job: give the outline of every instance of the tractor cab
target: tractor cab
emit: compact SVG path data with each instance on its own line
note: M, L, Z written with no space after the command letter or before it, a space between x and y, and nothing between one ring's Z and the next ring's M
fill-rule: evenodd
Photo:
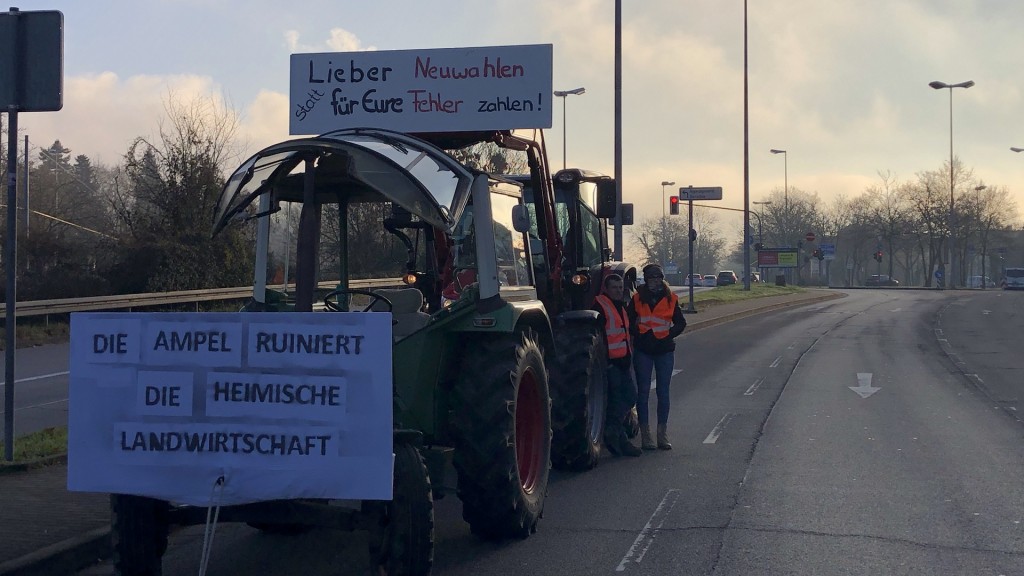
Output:
M250 310L340 310L391 311L396 316L414 314L416 327L429 323L422 320L463 299L483 307L501 300L500 291L532 286L524 230L529 228L528 213L522 205L521 185L465 167L431 144L409 135L378 129L350 129L274 144L251 157L231 175L216 206L214 233L236 222L258 220L255 241L257 260ZM396 325L396 339L408 330Z

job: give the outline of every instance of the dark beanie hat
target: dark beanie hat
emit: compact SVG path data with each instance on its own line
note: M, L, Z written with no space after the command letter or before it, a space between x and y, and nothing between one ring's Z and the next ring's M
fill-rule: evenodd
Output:
M654 274L665 276L662 267L658 264L652 263L643 267L642 269L644 277L647 277Z

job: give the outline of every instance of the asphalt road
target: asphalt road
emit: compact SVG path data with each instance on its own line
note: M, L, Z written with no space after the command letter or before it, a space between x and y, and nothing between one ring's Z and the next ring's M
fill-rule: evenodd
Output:
M69 357L67 344L57 344L16 350L15 359L15 380L14 384L15 398L15 437L50 427L67 425L68 371ZM0 397L6 393L5 384L0 380ZM1 402L0 404L0 418L7 418ZM5 362L0 354L0 370L4 370Z
M670 431L675 449L630 459L608 457L587 474L553 474L544 517L536 534L525 540L494 544L475 539L461 519L459 501L452 495L436 503L435 575L758 574L1024 574L1024 516L1024 429L1017 413L1024 363L1021 347L1023 293L860 290L838 300L756 316L686 334L679 339ZM366 542L363 535L316 532L300 536L270 536L236 523L217 526L207 574L366 574ZM164 575L193 574L199 565L204 537L202 526L175 532L164 563ZM108 565L81 574L109 574Z

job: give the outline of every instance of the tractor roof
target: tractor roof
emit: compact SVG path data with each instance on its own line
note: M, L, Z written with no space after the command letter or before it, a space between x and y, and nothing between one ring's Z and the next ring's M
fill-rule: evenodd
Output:
M303 202L307 184L311 185L313 196L318 203L331 203L340 201L355 202L384 199L402 206L433 226L449 230L457 220L469 197L471 184L477 172L460 164L430 142L408 135L381 129L346 129L312 137L290 140L267 147L244 162L230 177L222 190L214 215L214 234L233 220L263 216L252 207L253 202L264 193L270 192L273 207L281 201ZM311 180L305 173L312 166Z

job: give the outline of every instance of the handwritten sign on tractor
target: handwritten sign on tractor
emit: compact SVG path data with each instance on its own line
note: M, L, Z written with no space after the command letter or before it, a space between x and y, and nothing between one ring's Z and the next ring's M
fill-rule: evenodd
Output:
M290 72L290 133L296 135L318 134L342 128L373 127L409 132L434 132L551 127L552 120L552 45L535 45L332 53L292 54Z
M221 475L226 480L217 502L226 505L281 498L390 499L392 482L392 408L391 313L275 314L89 313L72 315L69 426L69 490L143 495L191 505L210 505L213 484Z

